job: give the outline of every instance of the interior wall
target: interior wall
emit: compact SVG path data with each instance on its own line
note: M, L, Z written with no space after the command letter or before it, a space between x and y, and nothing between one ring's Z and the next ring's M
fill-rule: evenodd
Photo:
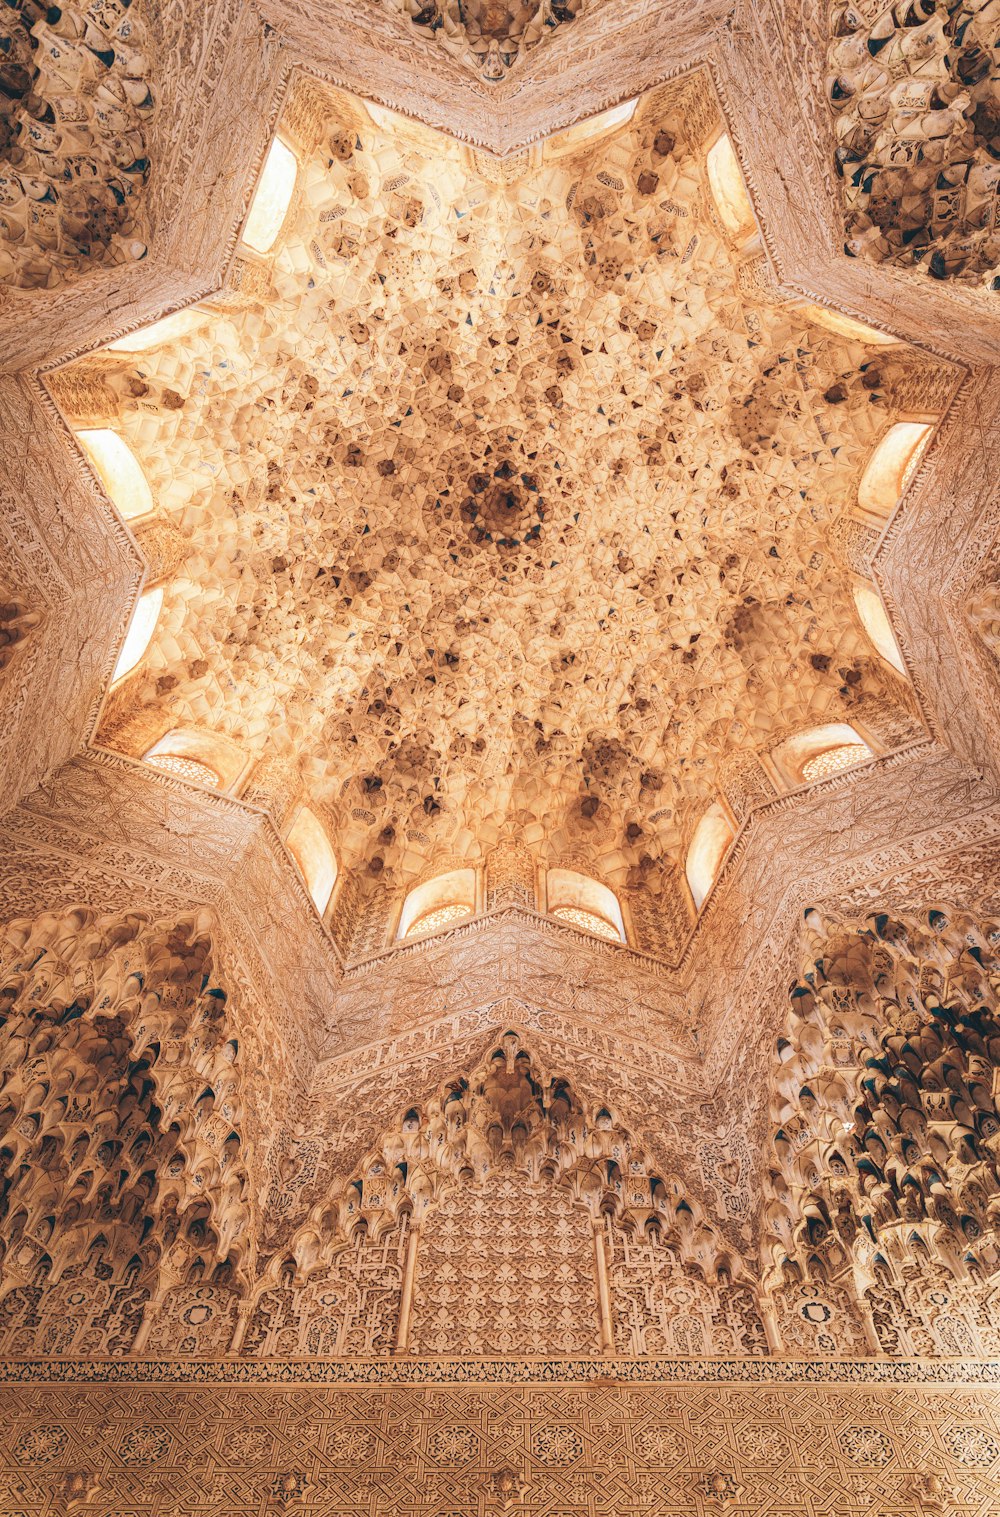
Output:
M410 1517L489 1517L508 1511L527 1517L704 1517L722 1511L740 1517L950 1513L986 1517L995 1510L1000 1415L995 1387L968 1388L945 1377L937 1383L876 1384L873 1377L817 1386L806 1366L790 1367L779 1385L744 1379L721 1385L632 1383L515 1383L441 1383L415 1367L407 1385L322 1383L314 1368L291 1384L175 1383L158 1371L158 1383L50 1384L38 1377L0 1387L0 1489L5 1510L39 1516L75 1512L121 1517L191 1517L211 1511L242 1517L276 1513L352 1517L404 1512Z

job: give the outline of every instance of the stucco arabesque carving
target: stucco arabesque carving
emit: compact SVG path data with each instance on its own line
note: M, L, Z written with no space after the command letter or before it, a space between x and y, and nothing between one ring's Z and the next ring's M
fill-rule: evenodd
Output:
M255 994L269 1000L263 962L277 966L283 999L306 1024L305 1039L289 1045L308 1068L309 1059L358 1046L365 1030L351 1000L369 994L374 974L368 965L343 972L332 945L314 920L293 870L266 818L221 797L197 796L198 828L191 828L179 853L176 823L162 802L179 783L101 753L82 754L63 773L49 774L73 754L93 717L96 694L108 675L139 581L139 556L120 523L106 510L91 481L69 477L64 441L38 398L21 380L5 379L11 435L32 434L38 479L56 479L62 515L58 532L52 522L38 521L40 506L28 500L22 542L38 545L24 569L27 586L42 584L42 562L52 578L47 604L73 583L82 566L69 558L59 565L69 537L75 552L107 563L100 595L86 585L89 616L59 636L41 632L30 682L24 669L22 736L18 745L18 780L46 784L6 819L6 840L47 870L34 869L30 889L41 907L41 893L77 895L112 881L123 896L138 889L153 903L209 902L218 914L223 942L246 966ZM565 987L620 980L626 962L638 994L628 994L620 1017L634 1026L636 1006L648 1000L639 1040L667 1048L677 1071L677 1043L684 1045L705 1011L719 1015L740 986L714 984L712 942L729 941L731 960L749 963L781 917L787 942L793 912L791 901L774 904L776 886L765 887L764 862L776 881L789 874L780 863L828 856L805 883L828 899L839 877L829 844L853 825L860 830L843 856L852 880L918 871L960 821L970 831L970 846L1000 830L992 793L932 745L883 761L863 780L834 780L810 797L773 803L752 820L685 954L684 964L667 970L625 950L597 948L573 929L512 911L426 944L393 951L377 965L380 994L387 1003L393 992L393 964L407 963L407 982L413 984L413 964L435 962L435 985L441 997L440 959L461 961L463 941L474 939L477 957L493 934L503 948L519 943L529 974L532 939L568 945L562 989L553 985L554 976L532 997L570 1040L582 1020L579 1002ZM227 64L223 95L235 115L254 97L256 132L229 133L217 126L210 143L214 152L239 135L242 157L222 168L231 210L217 220L219 202L203 213L201 262L179 277L154 261L130 277L132 287L96 328L74 327L72 309L50 315L44 300L32 306L30 319L14 316L14 358L28 369L43 350L65 357L219 287L215 274L231 253L237 224L253 178L245 171L260 158L283 86L272 42L244 27L239 31L244 63L250 56L254 69L240 80ZM738 65L748 69L760 40L752 30L725 29L725 50L714 61L738 142L748 151L750 176L770 244L780 263L783 239L790 239L772 176L755 172L753 145L768 101L768 74L762 74L753 93L757 120L748 119L745 98L735 107ZM966 495L971 504L961 561L962 584L973 577L994 533L979 528L996 522L983 468L991 454L983 420L992 392L975 379L939 455L944 474L962 448L968 459L970 431L975 443L971 468L980 468L978 493ZM880 553L887 595L903 600L902 558L909 564L940 562L941 542L934 535L949 513L932 507L932 486L919 479ZM54 749L43 722L31 731L32 696L48 686L68 641L99 650L98 656L80 680L89 698L68 708L66 731ZM903 295L898 278L866 270L865 289L890 314L885 323L934 348L943 338ZM850 283L819 238L803 240L812 260L808 295L872 318L859 307L857 279ZM947 721L963 702L962 659L971 653L956 637L955 665L943 672L933 704L939 719L934 724L947 736ZM919 690L929 661L927 637L908 639L904 612L903 640ZM872 791L894 821L885 831L850 815ZM89 826L97 829L75 878L69 860L80 848L71 828L85 806ZM442 997L433 1020L476 1010L475 998ZM776 984L758 969L748 1008L762 1003ZM785 854L776 854L759 836L779 816ZM715 1043L711 1079L732 1052L735 1035ZM835 806L826 826L813 815L827 796L854 798ZM993 700L981 692L981 665L969 671L981 707ZM941 604L941 587L923 582L922 601ZM993 746L997 726L988 707L980 721ZM229 833L229 846L212 846L212 826ZM19 907L25 909L25 874L15 876ZM65 795L65 815L49 809L61 786ZM964 346L953 326L947 352ZM738 924L740 954L726 935ZM381 1037L400 1035L386 1017ZM967 351L977 348L981 334L970 331ZM928 825L911 827L915 806ZM768 961L771 974L783 968L776 955ZM193 793L180 787L189 813Z

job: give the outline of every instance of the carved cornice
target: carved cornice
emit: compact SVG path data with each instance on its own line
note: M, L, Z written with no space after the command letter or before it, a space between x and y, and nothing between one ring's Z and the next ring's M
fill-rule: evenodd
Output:
M0 1384L160 1384L321 1386L326 1385L440 1385L585 1383L643 1385L741 1385L826 1384L832 1385L970 1387L1000 1384L1000 1366L993 1360L908 1361L765 1359L756 1360L654 1359L421 1359L400 1357L376 1360L249 1360L93 1359L9 1360L0 1366Z

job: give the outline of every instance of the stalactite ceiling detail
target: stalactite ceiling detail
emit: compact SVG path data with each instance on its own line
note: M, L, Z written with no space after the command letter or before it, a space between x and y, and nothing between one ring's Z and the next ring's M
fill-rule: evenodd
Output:
M766 751L793 730L861 716L891 747L922 734L908 686L878 657L853 611L852 581L830 543L831 526L852 509L859 476L875 444L903 411L941 414L950 375L906 347L840 335L758 289L752 224L730 233L713 202L706 157L723 126L706 77L643 99L630 123L531 153L497 182L480 156L424 129L302 85L278 127L301 160L296 189L273 255L247 263L247 295L188 312L183 333L140 352L102 352L52 376L53 390L74 425L118 427L142 465L158 508L187 539L144 666L111 697L99 740L139 756L168 725L200 724L235 737L249 753L295 753L312 799L326 809L341 865L400 888L449 850L474 858L506 825L533 831L547 860L587 843L612 884L661 893L697 817L719 792L721 760Z
M994 0L982 4L716 0L417 6L412 0L137 0L47 7L17 0L0 26L0 1298L0 1509L40 1517L618 1516L632 1514L994 1517L1000 1466L1000 547Z

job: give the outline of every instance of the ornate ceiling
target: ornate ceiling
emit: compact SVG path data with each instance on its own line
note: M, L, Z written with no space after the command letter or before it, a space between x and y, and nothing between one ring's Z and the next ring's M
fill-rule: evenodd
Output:
M765 1336L794 1354L879 1352L876 1328L850 1305L834 1349L800 1325L810 1269L844 1270L830 1218L870 1216L848 1241L890 1318L866 1235L890 1256L916 1210L932 1244L995 1225L964 1135L995 1143L979 1060L996 1062L997 664L998 419L990 6L916 8L603 4L520 12L300 3L226 4L12 11L1 45L0 406L7 441L0 620L3 971L17 1026L8 1105L26 1201L4 1267L27 1289L68 1186L68 1269L101 1237L119 1269L138 1257L159 1305L179 1286L260 1294L303 1286L358 1195L372 1194L373 1233L402 1270L410 1211L389 1206L376 1164L423 1163L451 1099L469 1099L469 1132L422 1174L434 1195L490 1157L491 1110L514 1147L513 1089L546 1125L530 1163L591 1195L584 1129L631 1156L685 1262L745 1289L774 1288L774 1318L750 1312L746 1353ZM951 1212L901 1135L921 1128L904 1077L887 1094L866 1066L911 1036L909 994L949 1028L913 1057L954 1060L962 1111L929 1104ZM96 1134L119 1122L139 1157L85 1169L76 1129L48 1146L27 1050L48 1094L85 1067L79 1102ZM628 944L605 941L541 910L545 871L563 867L613 888L628 917ZM473 915L424 940L392 941L405 892L459 866L479 871ZM875 446L900 421L936 429L895 510L859 510L858 489ZM72 434L110 426L128 442L147 479L153 511L123 521ZM273 247L256 253L240 237L274 133L297 155L296 190ZM805 785L780 757L788 742L826 723L855 728L871 757ZM303 803L330 839L340 872L330 906L315 910L285 842ZM230 779L214 791L143 760L175 728L207 736ZM717 805L735 840L700 910L683 875L697 822ZM164 594L146 656L111 688L136 601L151 586ZM859 587L885 603L900 657L882 657L857 615ZM709 168L720 134L738 154L726 219ZM867 1128L897 1165L872 1202ZM173 334L137 349L129 337L179 312ZM139 1342L170 1347L167 1308ZM66 1062L49 1032L75 1027ZM635 99L592 132L578 124ZM903 1194L906 1163L925 1202Z
M274 257L242 264L247 294L194 309L191 329L141 352L104 352L55 372L48 385L73 428L114 425L139 458L157 506L165 599L147 660L107 703L96 740L139 757L172 727L200 726L233 739L247 759L292 763L327 821L340 865L383 890L404 888L446 858L477 861L505 834L529 840L542 863L583 860L612 886L677 896L682 849L734 763L765 793L772 785L754 761L788 735L822 723L858 720L887 749L923 735L907 684L877 655L858 620L843 542L864 530L851 514L862 471L877 441L902 414L941 415L959 374L908 348L834 334L771 289L752 221L727 229L709 189L706 157L722 126L707 74L644 96L631 122L498 161L304 83L295 86L278 128L300 157L300 181Z

